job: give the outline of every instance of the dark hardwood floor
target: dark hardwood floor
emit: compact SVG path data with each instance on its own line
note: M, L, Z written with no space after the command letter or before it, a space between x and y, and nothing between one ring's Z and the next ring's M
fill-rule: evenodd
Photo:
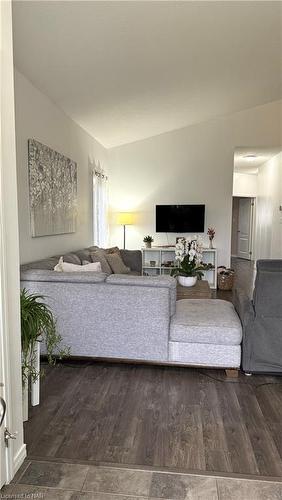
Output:
M25 425L25 438L30 458L82 460L104 463L175 468L180 471L205 471L282 477L282 378L276 377L254 376L250 377L240 374L238 379L227 379L223 370L204 370L180 367L118 364L92 361L78 362L59 363L55 368L46 367L46 374L41 383L41 405L31 409L29 421ZM253 266L247 262L236 262L238 270L237 285L248 287L253 277ZM231 300L231 295L226 292L218 292L219 297ZM243 270L240 278L240 265Z
M77 459L122 464L169 467L185 470L208 471L277 476L282 476L282 427L281 420L282 398L282 378L255 376L248 378L241 374L237 380L226 379L222 370L202 370L189 368L118 364L89 362L85 363L59 364L54 368L46 368L47 374L42 383L40 406L31 409L29 421L24 425L29 457Z

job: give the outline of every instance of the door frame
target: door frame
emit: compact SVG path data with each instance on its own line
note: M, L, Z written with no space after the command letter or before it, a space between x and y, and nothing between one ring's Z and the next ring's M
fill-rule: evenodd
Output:
M3 138L3 123L0 119L0 381L1 385L0 389L0 393L6 404L6 413L0 431L0 456L1 460L0 471L0 487L9 482L12 477L13 471L13 459L11 446L6 448L4 438L4 431L6 427L10 429L12 424L11 419L12 414L11 407L11 393L10 378L9 374L11 374L9 345L8 338L8 321L7 286L7 277L5 261L6 261L5 236L4 218L5 208L5 201L3 185L4 167L4 163L5 159L4 155ZM0 10L1 28L8 14L7 6L0 2ZM1 36L0 46L1 52L1 71L5 65L5 57L3 53L5 49L5 42L2 38L2 33ZM1 93L1 114L2 112L3 100L2 90Z
M11 368L10 363L10 358L8 338L8 312L6 296L7 298L7 282L5 270L5 259L4 236L2 192L2 180L0 175L0 259L1 257L0 266L0 379L3 386L0 388L2 396L6 403L6 412L3 423L0 429L0 454L1 458L0 479L0 486L10 482L13 476L13 461L12 446L5 447L4 434L5 428L12 429L12 410L11 405L12 397L10 379Z
M13 478L26 456L26 447L23 440L22 397L21 357L20 306L19 246L16 161L15 125L14 78L12 28L12 7L11 0L0 2L0 24L1 28L0 45L1 82L0 103L1 112L0 117L0 376L4 386L1 391L6 403L6 415L0 430L1 462L1 483L8 484ZM10 433L15 435L15 439L8 439L8 446L5 446L4 436L5 426Z
M250 243L249 248L250 256L250 260L255 260L254 249L255 251L255 242L256 230L255 232L256 224L256 198L254 197L250 197L252 202L251 205L251 214L250 219L251 217L250 224Z

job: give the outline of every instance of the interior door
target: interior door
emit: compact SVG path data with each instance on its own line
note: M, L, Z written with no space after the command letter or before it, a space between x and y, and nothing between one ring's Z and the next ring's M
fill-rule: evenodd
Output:
M238 231L238 251L237 253L238 257L250 260L252 254L251 250L252 246L252 231L253 211L253 207L254 203L252 198L239 198L239 208Z

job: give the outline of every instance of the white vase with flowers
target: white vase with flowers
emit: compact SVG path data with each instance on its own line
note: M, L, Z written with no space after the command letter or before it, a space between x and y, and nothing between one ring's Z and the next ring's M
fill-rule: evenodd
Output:
M213 268L212 264L203 263L203 244L201 238L196 235L192 237L178 239L175 249L175 258L178 264L178 267L172 271L172 275L178 277L178 281L180 285L190 287L195 285L198 279L202 279L205 271Z

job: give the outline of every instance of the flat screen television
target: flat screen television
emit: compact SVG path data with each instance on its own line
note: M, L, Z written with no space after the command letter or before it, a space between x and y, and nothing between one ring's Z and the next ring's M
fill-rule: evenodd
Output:
M205 214L205 205L201 204L195 205L156 205L156 232L190 233L200 232L204 232Z

